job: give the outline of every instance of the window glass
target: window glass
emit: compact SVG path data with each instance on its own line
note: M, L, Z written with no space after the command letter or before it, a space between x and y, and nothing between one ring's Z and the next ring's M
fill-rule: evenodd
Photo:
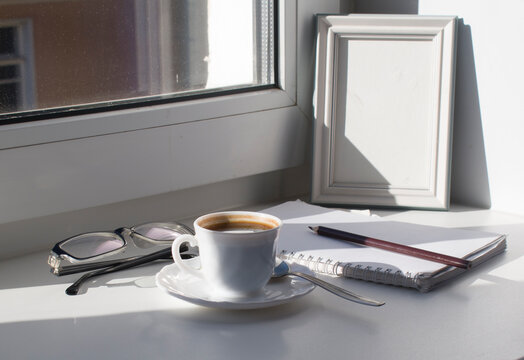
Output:
M31 114L52 114L113 106L134 104L145 101L166 101L227 91L273 86L275 82L273 27L273 0L122 0L16 1L0 2L0 119L5 123L17 116Z

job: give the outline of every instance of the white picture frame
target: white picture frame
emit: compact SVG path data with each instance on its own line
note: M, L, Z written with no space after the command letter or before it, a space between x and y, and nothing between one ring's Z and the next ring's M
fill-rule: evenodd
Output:
M442 209L449 208L449 190L453 110L456 33L457 18L453 16L387 15L318 15L317 57L314 105L314 134L312 187L311 202L325 204Z

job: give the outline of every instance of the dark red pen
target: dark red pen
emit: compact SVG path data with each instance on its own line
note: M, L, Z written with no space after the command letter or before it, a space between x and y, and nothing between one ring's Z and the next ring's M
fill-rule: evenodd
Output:
M464 259L437 253L400 244L372 238L339 230L322 226L309 226L311 230L319 235L350 242L356 244L377 248L384 250L398 253L448 265L460 268L467 269L471 268L471 261Z

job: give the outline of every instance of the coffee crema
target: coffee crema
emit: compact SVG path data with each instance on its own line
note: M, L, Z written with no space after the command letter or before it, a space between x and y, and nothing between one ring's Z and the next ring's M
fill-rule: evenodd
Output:
M255 221L250 221L242 220L236 221L232 221L222 222L215 222L203 225L203 227L209 230L215 231L226 232L255 232L268 230L272 229L276 227L274 224Z

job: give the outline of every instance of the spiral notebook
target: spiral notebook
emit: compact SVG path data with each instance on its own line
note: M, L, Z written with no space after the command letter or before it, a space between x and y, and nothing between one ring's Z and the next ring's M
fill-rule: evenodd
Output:
M331 209L313 205L300 201L290 201L263 211L276 216L284 221L278 242L277 251L280 258L305 266L316 273L347 277L385 284L414 288L422 292L429 291L446 280L453 278L466 271L474 271L475 267L505 250L506 246L506 235L477 231L421 225L403 222L392 221L360 212ZM322 225L357 234L406 245L444 254L467 259L472 261L472 268L466 270L375 248L361 246L315 234L307 227Z

